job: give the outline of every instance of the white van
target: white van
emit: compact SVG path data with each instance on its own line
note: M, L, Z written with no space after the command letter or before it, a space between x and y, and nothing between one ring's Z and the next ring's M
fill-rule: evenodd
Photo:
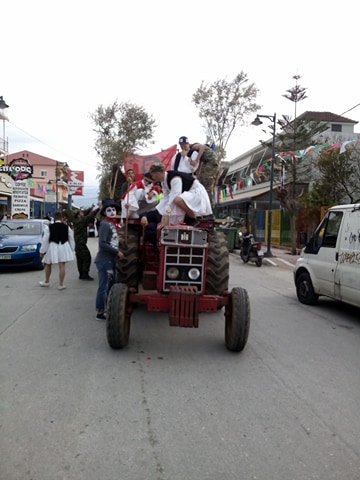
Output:
M338 205L329 209L297 261L294 273L294 278L298 299L302 304L315 305L319 296L326 296L355 306L360 307L360 204Z

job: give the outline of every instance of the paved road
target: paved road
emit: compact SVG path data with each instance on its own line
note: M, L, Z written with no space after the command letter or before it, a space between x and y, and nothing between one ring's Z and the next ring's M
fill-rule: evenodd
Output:
M240 285L247 288L251 302L252 317L249 343L241 354L229 353L224 346L224 312L201 316L199 329L169 328L166 314L149 314L140 306L133 313L129 347L122 351L112 351L107 345L104 324L95 320L94 302L96 282L78 281L75 263L68 266L65 291L58 292L56 275L51 281L51 289L40 288L37 283L43 276L42 272L0 273L0 480L318 480L360 480L359 416L360 380L360 332L359 311L325 300L313 309L297 303L290 267L244 265L239 256L231 255L230 271L231 287ZM96 239L89 240L92 251L96 251Z
M295 265L296 261L299 257L299 255L290 255L289 250L278 248L272 248L272 257L263 257L263 266L267 266L284 268L293 269ZM240 257L240 251L236 249L231 253L236 257Z

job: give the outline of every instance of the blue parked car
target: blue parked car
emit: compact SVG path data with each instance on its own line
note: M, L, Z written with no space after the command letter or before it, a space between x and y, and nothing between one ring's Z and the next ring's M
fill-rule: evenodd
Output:
M44 232L50 223L48 220L24 219L18 219L16 220L8 220L0 222L0 268L7 267L31 267L40 270L44 268L39 252Z

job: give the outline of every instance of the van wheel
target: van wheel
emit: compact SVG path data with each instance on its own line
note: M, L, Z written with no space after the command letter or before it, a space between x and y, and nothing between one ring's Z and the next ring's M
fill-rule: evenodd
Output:
M315 305L317 302L319 297L314 291L313 287L312 282L308 273L304 272L297 277L296 282L296 291L298 299L301 303L308 305Z

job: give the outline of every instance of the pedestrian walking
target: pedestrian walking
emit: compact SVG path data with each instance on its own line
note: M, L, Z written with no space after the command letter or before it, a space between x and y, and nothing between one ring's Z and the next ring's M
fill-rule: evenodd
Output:
M63 224L61 212L56 212L54 218L54 223L50 224L45 231L40 251L40 255L42 258L45 265L45 280L38 283L42 287L50 287L50 278L53 264L58 264L59 274L59 284L58 289L63 290L66 288L64 284L66 269L65 267L66 263L74 260L74 254L75 244L73 232L69 226L64 223Z
M117 269L116 265L117 259L122 259L123 255L119 248L119 224L117 216L120 211L121 207L111 199L103 199L100 211L103 218L100 224L99 232L98 251L94 261L98 272L98 288L96 296L96 320L106 320L106 304L108 292L116 280L116 275Z
M87 246L88 230L87 230L89 223L93 221L99 209L94 209L95 205L93 203L91 207L85 210L79 210L75 213L73 222L75 245L75 251L78 271L80 280L93 280L89 273L91 264L91 254Z

